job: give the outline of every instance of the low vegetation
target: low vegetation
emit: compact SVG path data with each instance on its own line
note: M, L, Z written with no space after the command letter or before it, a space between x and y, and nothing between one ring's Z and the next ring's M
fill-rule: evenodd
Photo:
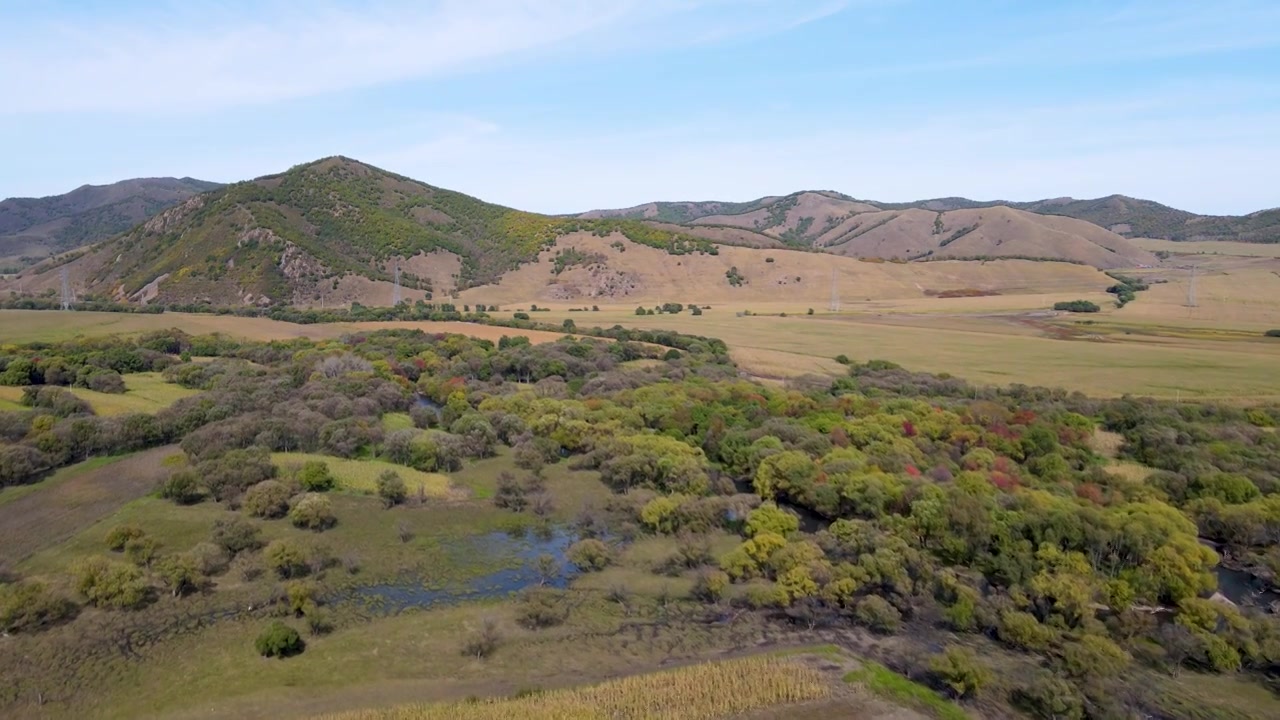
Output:
M1100 311L1101 309L1097 304L1086 300L1076 300L1059 302L1054 304L1053 309L1057 311L1061 311L1077 313L1095 313Z
M324 716L325 720L482 720L519 717L531 720L641 720L646 718L678 716L684 720L709 720L732 717L745 713L821 699L830 695L830 682L818 672L793 659L773 658L753 658L698 665L659 673L629 677L586 688L526 693L514 698L431 705L407 706L384 710L371 710Z

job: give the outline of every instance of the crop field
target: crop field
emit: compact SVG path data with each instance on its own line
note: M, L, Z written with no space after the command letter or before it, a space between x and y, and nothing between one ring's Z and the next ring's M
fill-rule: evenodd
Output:
M824 698L831 693L830 681L818 671L792 658L763 657L696 665L665 672L629 677L586 688L558 690L505 700L412 706L322 716L326 720L493 720L516 717L538 720L638 720L657 717L678 717L688 720L712 720L777 706L803 703Z
M384 472L391 471L399 475L411 493L416 493L420 487L425 496L431 498L445 498L456 495L447 476L436 473L427 473L403 466L372 459L357 460L345 459L319 454L297 453L272 453L272 462L283 469L293 466L300 467L308 461L321 461L328 465L341 490L374 495L378 476Z

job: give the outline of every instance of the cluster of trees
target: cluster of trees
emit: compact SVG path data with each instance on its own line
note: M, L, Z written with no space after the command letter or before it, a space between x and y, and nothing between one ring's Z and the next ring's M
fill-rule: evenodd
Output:
M1075 300L1073 301L1061 301L1054 304L1053 309L1057 311L1061 311L1079 313L1096 313L1102 309L1095 303L1087 300Z
M1109 276L1118 282L1107 288L1107 292L1116 295L1116 307L1123 307L1130 302L1136 299L1136 293L1147 290L1149 285L1139 279L1117 273L1108 272Z

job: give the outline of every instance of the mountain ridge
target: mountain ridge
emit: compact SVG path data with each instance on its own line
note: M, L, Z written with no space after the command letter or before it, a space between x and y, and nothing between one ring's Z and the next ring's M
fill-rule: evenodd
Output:
M129 179L103 185L82 185L66 193L41 197L15 197L0 201L0 266L21 268L49 256L95 243L130 229L161 211L197 194L219 188L222 184L190 178L156 177Z

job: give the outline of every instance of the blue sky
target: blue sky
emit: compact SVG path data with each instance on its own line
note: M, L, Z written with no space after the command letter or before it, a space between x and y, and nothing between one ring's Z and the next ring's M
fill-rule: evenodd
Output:
M45 195L128 177L170 175L234 182L328 155L343 154L431 183L524 209L555 213L624 206L657 199L746 199L804 189L833 189L861 198L894 201L953 195L1016 200L1125 193L1201 212L1240 213L1280 205L1280 1L1112 0L459 0L283 1L0 0L0 197Z

